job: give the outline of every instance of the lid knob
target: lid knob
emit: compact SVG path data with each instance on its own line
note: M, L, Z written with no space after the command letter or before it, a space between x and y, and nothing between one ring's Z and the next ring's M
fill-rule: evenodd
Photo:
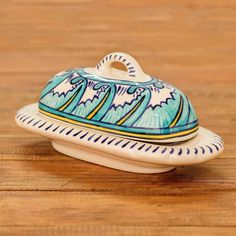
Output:
M97 65L94 72L99 75L105 77L112 78L110 79L126 80L130 80L140 82L144 82L150 80L150 76L144 73L137 61L131 56L125 53L119 52L113 52L103 57L99 63ZM126 68L127 71L120 70L113 67L112 65L114 62L118 62L123 64Z

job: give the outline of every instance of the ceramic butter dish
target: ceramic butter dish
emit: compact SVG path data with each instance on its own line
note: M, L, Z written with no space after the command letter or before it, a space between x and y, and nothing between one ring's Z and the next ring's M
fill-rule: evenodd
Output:
M43 89L38 103L29 105L19 110L16 116L16 121L19 126L47 137L51 140L53 147L60 152L79 159L121 170L144 173L155 173L167 171L177 166L193 164L203 162L215 157L223 151L223 141L219 136L199 126L197 116L191 103L185 94L171 85L144 73L135 59L124 53L117 52L109 54L102 59L95 68L77 68L61 72L53 77ZM113 67L114 62L122 63L127 71L120 70Z

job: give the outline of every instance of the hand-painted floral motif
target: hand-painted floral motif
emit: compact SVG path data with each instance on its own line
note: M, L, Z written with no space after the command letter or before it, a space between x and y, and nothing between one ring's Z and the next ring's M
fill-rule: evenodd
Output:
M63 121L82 126L96 129L121 135L143 139L166 139L183 136L196 132L198 128L198 121L194 110L188 99L183 93L172 86L160 80L150 77L150 81L146 82L136 82L120 80L114 80L89 74L82 69L73 69L58 74L48 82L41 95L39 106L39 111L43 114Z

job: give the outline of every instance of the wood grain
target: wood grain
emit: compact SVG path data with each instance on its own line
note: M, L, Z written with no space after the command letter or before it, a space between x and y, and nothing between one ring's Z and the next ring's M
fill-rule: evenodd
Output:
M0 11L0 112L1 116L0 133L0 235L133 235L236 235L236 73L236 2L232 0L206 0L192 1L182 0L178 1L166 0L131 1L123 0L118 1L70 0L2 0ZM205 164L180 168L164 174L150 175L126 173L87 163L67 157L54 151L48 140L18 128L14 122L14 116L17 109L29 103L37 102L41 89L52 75L67 68L93 66L107 53L113 51L123 51L131 54L139 61L145 71L171 83L180 88L188 95L195 107L201 124L221 135L225 142L225 151L220 157Z

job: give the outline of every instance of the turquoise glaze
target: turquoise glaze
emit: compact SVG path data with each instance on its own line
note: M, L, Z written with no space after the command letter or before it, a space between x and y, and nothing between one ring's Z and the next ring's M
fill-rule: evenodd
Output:
M122 80L105 77L90 73L86 70L82 68L76 68L59 73L52 78L45 87L42 92L39 103L39 112L47 116L66 122L73 124L106 132L143 140L169 140L177 138L186 137L197 132L198 126L198 120L195 112L189 100L181 91L161 80L149 76L146 81Z

